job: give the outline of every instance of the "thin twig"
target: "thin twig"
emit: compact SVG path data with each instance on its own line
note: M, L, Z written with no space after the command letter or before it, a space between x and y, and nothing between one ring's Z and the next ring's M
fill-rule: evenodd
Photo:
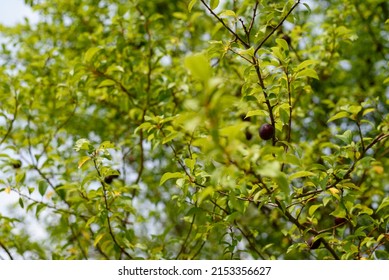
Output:
M196 214L194 214L192 220L190 224L190 227L183 244L182 245L180 250L176 257L176 261L179 257L184 251L186 247L186 245L189 239L191 233L193 229L194 222L195 220Z
M14 259L11 253L5 245L0 241L0 247L2 247L7 254L11 260L15 260Z
M133 258L118 242L112 228L111 224L110 215L111 211L109 208L107 194L107 190L105 184L106 183L102 181L101 183L103 190L103 197L105 205L105 208L107 212L107 223L108 225L109 233L113 241L118 247L122 253L126 255L129 259L133 259ZM96 159L93 160L94 166L100 178L101 176L101 174L99 169L97 165Z
M299 0L295 2L295 3L288 12L281 20L277 25L277 26L273 28L270 32L260 43L256 48L254 52L254 54L255 56L258 51L265 43L274 33L284 22L296 7L300 4L300 0Z
M201 1L203 4L212 15L226 28L229 32L235 36L237 40L241 42L246 48L250 48L250 45L246 42L234 31L215 13L214 12L205 2L206 1L202 0Z

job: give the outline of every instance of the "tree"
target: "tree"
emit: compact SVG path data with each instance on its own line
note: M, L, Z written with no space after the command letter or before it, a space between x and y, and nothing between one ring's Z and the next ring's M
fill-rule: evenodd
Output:
M12 194L19 198L9 212L0 214L0 257L5 258L50 259L303 259L387 259L389 250L388 150L388 96L387 31L389 4L382 0L332 0L307 3L300 1L211 0L169 1L57 0L53 1L26 1L42 18L35 26L25 22L12 27L1 26L1 33L7 40L1 50L1 162L0 199L3 205ZM44 240L36 239L28 226L35 218L48 236ZM266 141L260 138L258 131L265 122L270 130Z

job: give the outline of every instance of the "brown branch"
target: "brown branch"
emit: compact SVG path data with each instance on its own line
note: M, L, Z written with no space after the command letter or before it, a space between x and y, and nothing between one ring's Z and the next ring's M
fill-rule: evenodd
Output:
M11 253L5 245L0 241L0 247L2 247L7 254L11 260L15 260L14 259Z
M241 233L245 238L249 244L251 249L262 259L267 259L261 254L263 253L259 252L255 245L252 241L249 235L244 232L243 229L242 230L236 221L235 224L236 227Z
M13 125L17 117L18 109L18 99L15 93L15 106L13 116L11 120L10 121L9 125L5 134L1 140L0 143L0 145L3 144L10 134L13 128Z
M259 1L256 1L256 3L253 10L253 16L248 29L248 33L250 34L252 29L253 28L256 16L257 8L258 10ZM250 43L250 41L248 38L248 42Z
M243 44L247 49L250 48L250 45L246 42L234 31L217 15L214 12L205 2L204 0L201 0L202 3L213 16L228 30L231 34L235 36L235 38Z
M318 235L318 231L314 230L316 229L309 228L306 226L300 223L296 218L292 216L292 214L288 211L287 210L283 211L282 208L280 201L276 199L275 201L279 208L282 212L288 219L291 222L296 225L297 228L303 231L307 231L315 236ZM324 238L319 238L326 248L332 255L336 260L339 260L340 259L336 252L334 250L328 243Z
M186 245L189 239L191 233L193 229L194 222L195 220L196 214L194 214L192 220L190 224L190 227L183 244L182 245L180 250L175 259L178 260L179 256L185 251Z
M113 241L118 247L122 253L126 255L129 259L133 259L133 258L118 242L112 228L111 223L110 215L111 211L109 208L107 195L107 191L104 180L103 182L102 180L101 183L103 190L103 197L105 205L105 208L107 212L107 221L109 232L110 235ZM96 170L99 177L101 177L101 174L97 164L95 157L93 160L94 166Z

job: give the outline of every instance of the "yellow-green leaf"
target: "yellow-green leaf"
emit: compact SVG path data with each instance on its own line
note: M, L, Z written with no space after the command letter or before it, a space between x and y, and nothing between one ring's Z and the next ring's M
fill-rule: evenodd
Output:
M389 206L389 197L385 197L377 209L376 212L380 212L379 211L385 208L388 208Z
M284 50L289 50L289 47L287 42L285 41L287 40L281 39L276 39L276 43Z
M236 15L234 11L230 10L226 10L222 12L222 14L221 12L219 16L222 18L223 17L227 17L229 16L236 17Z
M264 110L251 110L253 111L249 111L246 115L245 118L247 118L253 116L266 116L267 114L268 113Z
M306 60L300 63L294 70L297 72L304 69L305 68L309 66L317 63L317 61L315 60L309 59L311 60Z
M93 47L89 49L88 50L85 54L84 57L84 62L86 63L90 63L95 55L100 51L103 49L100 47Z
M298 178L305 177L314 176L315 174L311 172L307 171L300 171L298 172L297 172L289 176L289 179L292 180Z
M219 4L219 0L211 0L210 3L211 10L212 9L216 9L217 8Z
M160 185L164 184L167 180L175 178L182 178L183 176L183 174L179 172L168 172L164 174L163 173L163 177L162 175L160 182Z
M109 141L104 141L104 142L100 144L99 149L105 149L114 148L115 146L115 144L113 142Z
M192 9L195 4L196 4L197 0L191 0L188 5L188 10L190 13Z
M94 241L94 245L96 248L96 245L100 242L103 237L104 237L105 233L101 233L97 235Z
M194 54L186 57L184 63L185 67L190 71L194 78L204 82L209 80L210 77L211 79L211 68L208 61L207 57L203 54L199 53L198 54Z
M344 111L343 111L341 112L340 112L331 117L327 122L328 123L335 120L342 118L348 117L349 115L349 113Z
M310 69L305 69L301 71L296 74L296 79L297 79L301 77L309 77L319 80L319 78L315 70L308 68Z
M99 89L101 87L105 87L112 86L116 84L116 82L110 79L107 79L103 81L98 85Z
M78 168L81 168L89 159L90 161L90 157L89 156L85 156L81 158L78 162Z
M309 209L308 213L310 217L311 216L312 216L316 210L322 206L323 205L312 205Z

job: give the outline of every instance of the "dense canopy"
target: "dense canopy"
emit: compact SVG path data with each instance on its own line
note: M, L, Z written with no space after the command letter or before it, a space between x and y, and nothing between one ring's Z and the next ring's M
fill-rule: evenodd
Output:
M269 1L265 0L175 0L25 0L41 18L37 24L30 24L27 20L14 26L1 26L0 77L0 258L5 259L389 259L389 118L388 114L389 80L389 3L384 0ZM266 123L267 131L259 130Z

